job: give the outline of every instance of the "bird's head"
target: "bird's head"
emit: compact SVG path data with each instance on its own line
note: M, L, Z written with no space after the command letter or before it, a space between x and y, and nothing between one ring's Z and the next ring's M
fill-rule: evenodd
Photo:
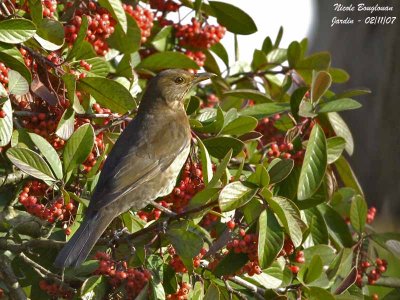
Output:
M169 106L181 105L183 102L185 96L193 86L200 82L208 79L215 75L211 73L203 73L193 74L187 71L179 69L171 69L160 72L156 77L152 78L147 88L145 97L152 97L154 102L155 98L160 98L165 101L166 101Z

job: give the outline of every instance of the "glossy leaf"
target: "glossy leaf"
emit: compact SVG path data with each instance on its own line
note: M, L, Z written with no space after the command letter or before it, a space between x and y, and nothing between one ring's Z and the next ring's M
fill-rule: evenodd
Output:
M141 33L140 29L137 24L137 23L133 17L127 13L125 13L128 27L127 32L122 28L121 24L118 23L115 27L115 31L107 40L108 44L113 48L117 49L123 53L128 54L136 52L140 46L141 37Z
M63 153L63 157L64 173L72 170L84 162L92 150L94 143L94 132L93 127L89 124L84 124L77 129L70 138L66 144Z
M237 90L233 90L227 91L222 94L222 98L231 97L243 99L249 99L253 100L257 103L271 102L272 100L268 98L265 94L260 92L256 90L248 89L235 89Z
M99 0L99 4L103 7L107 9L111 14L114 19L114 20L118 20L118 22L122 29L124 33L127 33L128 29L128 23L126 15L122 4L121 1L117 0Z
M257 104L253 106L248 107L244 109L239 113L242 115L251 116L255 117L259 119L266 117L268 117L276 114L279 113L285 112L290 110L289 104L285 103L265 103L261 104Z
M298 209L294 203L288 199L281 197L273 197L267 200L271 208L279 218L280 222L284 227L286 232L290 237L295 247L301 246L302 238L302 227L306 227L300 217L300 213Z
M329 238L327 226L323 217L319 210L315 207L314 207L304 210L305 214L310 230L311 239L315 245L322 244L328 244L329 240Z
M82 18L81 25L79 29L77 37L72 46L72 48L69 52L66 59L68 61L72 58L76 56L80 53L83 46L84 39L85 39L88 28L88 19L86 15L83 15Z
M304 160L301 171L298 188L297 194L298 200L304 200L311 197L318 189L323 180L327 165L327 146L325 136L322 128L317 124L315 124L311 132L309 140L307 146Z
M12 44L16 44L24 42L31 38L36 32L36 27L34 23L29 20L25 19L15 18L17 19L8 19L0 22L0 42Z
M248 177L246 181L255 185L262 188L268 186L270 182L270 178L268 173L264 166L260 164L256 166L255 172L254 172Z
M5 112L5 116L6 117L0 118L0 147L6 146L10 141L12 136L13 129L12 110L11 102L8 98L1 107L1 110Z
M236 135L242 135L253 130L257 127L258 121L254 117L246 116L241 116L231 122L222 129L221 134Z
M294 161L290 159L284 159L280 160L276 159L276 160L272 161L270 165L268 167L268 172L270 176L270 184L274 184L283 181L291 172L294 166Z
M136 104L134 99L131 94L124 86L117 82L106 78L89 77L78 80L77 85L78 89L82 90L88 93L102 106L110 108L112 111L123 114L135 108Z
M323 266L322 261L319 255L314 255L311 260L311 261L306 263L300 270L298 274L298 277L300 281L307 285L318 279L321 275L323 270Z
M23 59L22 55L19 50L11 45L0 43L0 61L1 61L7 66L13 70L19 72L30 84L32 80L32 76L29 69L26 66Z
M331 164L335 162L340 157L343 152L345 148L346 142L342 137L333 137L327 139L327 160L328 164Z
M250 16L239 8L227 3L215 1L208 1L217 18L218 23L226 27L229 31L233 33L246 35L251 34L257 31L257 28L254 22Z
M80 291L80 296L81 294L82 299L90 298L91 299L102 299L106 296L107 292L107 279L100 275L95 275L86 279L83 284Z
M258 258L260 267L263 269L271 265L278 255L282 249L284 240L284 233L281 227L275 217L273 213L269 210L265 210L259 215L258 228Z
M7 156L14 165L24 172L36 178L46 181L56 181L49 166L41 156L35 152L29 149L23 148L14 147L7 150Z
M257 189L245 185L239 181L235 181L225 186L221 192L219 196L218 203L219 201L219 206L222 212L233 210L237 208L242 206L252 199L257 193Z
M58 124L56 131L56 135L64 140L68 140L73 133L74 131L75 115L75 111L71 108L67 108L64 112Z
M335 112L331 112L333 113L328 113L328 118L331 125L333 129L337 136L339 136L345 139L346 143L346 147L345 148L346 152L350 155L352 155L354 150L354 141L350 130L345 122L340 116L340 115Z
M53 19L47 18L43 18L38 25L37 31L34 37L43 48L50 51L54 51L59 49L63 46L64 42L64 28L62 24L58 21Z
M363 196L364 194L361 186L350 165L346 159L345 160L344 156L340 156L335 162L335 166L340 178L344 184L348 187L352 188L359 194Z
M311 87L311 91L310 96L311 94L311 100L313 103L317 103L323 95L324 95L331 85L332 81L330 74L324 71L319 71L321 72L314 73L312 82Z
M300 45L296 40L289 45L287 52L287 56L289 64L289 67L293 68L301 58L301 47Z
M9 82L8 85L9 92L10 94L19 95L24 95L29 92L29 85L26 79L17 72L11 69L8 73Z
M232 156L233 151L231 149L222 160L220 164L218 166L211 180L208 185L209 187L213 187L217 185L218 181L222 178L222 176L226 171L226 169L229 163Z
M197 140L200 152L200 157L202 166L203 180L206 186L211 180L213 174L212 167L211 159L208 151L201 139L197 138Z
M34 133L28 133L30 138L36 147L38 148L40 152L47 161L57 179L62 179L62 165L58 154L51 144L45 139L39 135L38 135Z
M223 136L219 136L221 137L215 137L204 140L203 141L203 142L211 156L221 159L224 158L227 153L231 150L233 151L232 154L233 157L239 154L242 150L244 146L243 142L235 138L231 137Z
M233 274L242 268L248 261L248 257L246 254L242 253L235 253L232 251L222 258L222 259L218 264L213 271L214 276L222 276L230 274Z
M318 105L317 110L318 113L337 112L348 110L358 109L362 106L360 103L355 100L348 98L342 98L344 99L339 99L327 102L321 103Z
M360 233L363 232L366 224L367 217L368 211L368 207L366 202L362 196L358 195L352 200L352 201L350 209L350 220L353 227L356 231Z
M150 70L156 72L165 69L172 68L195 69L199 68L197 64L192 60L182 53L166 51L167 52L162 52L154 54L145 58L141 61L137 67L137 69L145 69Z

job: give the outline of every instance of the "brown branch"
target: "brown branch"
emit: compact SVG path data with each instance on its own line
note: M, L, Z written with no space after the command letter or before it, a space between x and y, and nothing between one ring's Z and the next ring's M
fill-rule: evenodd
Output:
M21 286L20 286L17 278L12 268L10 259L4 255L0 255L0 278L2 282L6 285L9 291L9 295L11 300L22 300L27 299L27 297Z
M78 113L75 115L80 118L117 118L121 116L119 114L109 113L110 114L102 113L103 114L95 113L86 113L82 114ZM33 116L36 116L40 114L39 112L27 111L15 111L12 113L16 116L27 117Z
M373 285L378 286L393 288L400 288L400 278L390 277L381 277L376 281L377 282ZM368 280L366 279L363 280L363 285L366 284L364 285L368 284Z
M14 253L18 253L29 250L33 248L61 248L65 243L65 242L53 240L45 239L34 239L21 243L16 243L13 241L6 238L0 238L0 249L2 250L6 250L10 251Z
M34 237L40 237L43 233L43 227L48 224L44 221L24 211L17 210L12 207L6 206L0 213L0 231L7 232L9 231L9 227L11 227L17 232L21 234L28 235Z

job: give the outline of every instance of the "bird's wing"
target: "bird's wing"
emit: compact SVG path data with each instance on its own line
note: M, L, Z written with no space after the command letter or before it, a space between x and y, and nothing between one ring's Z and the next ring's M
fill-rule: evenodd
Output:
M185 130L177 130L169 127L149 136L135 137L127 135L121 137L121 143L115 145L116 151L111 152L102 171L100 178L90 204L89 209L96 210L111 204L132 191L142 184L152 179L170 166L176 158L185 148L189 146L190 141Z

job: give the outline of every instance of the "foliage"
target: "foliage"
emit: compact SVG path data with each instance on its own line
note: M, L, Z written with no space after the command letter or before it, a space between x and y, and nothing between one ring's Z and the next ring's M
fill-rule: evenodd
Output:
M344 70L332 68L330 55L326 52L307 54L307 40L292 42L287 49L280 45L283 28L274 41L267 36L248 64L232 62L220 41L228 31L236 35L256 33L256 25L246 13L233 5L216 1L166 0L132 1L105 0L93 1L7 0L0 6L0 165L0 297L42 299L61 297L79 299L237 299L357 299L361 297L394 299L400 285L397 278L381 276L396 273L393 269L398 262L400 236L394 233L377 234L369 224L374 220L375 209L367 207L362 190L346 158L354 152L353 136L338 112L359 108L362 104L351 98L369 91L355 90L337 94L332 85L347 81L349 76ZM193 133L192 150L171 195L159 200L160 204L175 212L177 216L168 216L150 206L140 211L128 211L115 220L99 242L89 260L77 269L57 270L52 264L59 249L78 227L109 151L130 119L134 118L141 94L149 78L157 72L167 68L182 68L197 72L203 69L217 75L211 82L197 88L187 99L186 108ZM179 18L187 11L194 19ZM118 230L127 227L127 233Z

